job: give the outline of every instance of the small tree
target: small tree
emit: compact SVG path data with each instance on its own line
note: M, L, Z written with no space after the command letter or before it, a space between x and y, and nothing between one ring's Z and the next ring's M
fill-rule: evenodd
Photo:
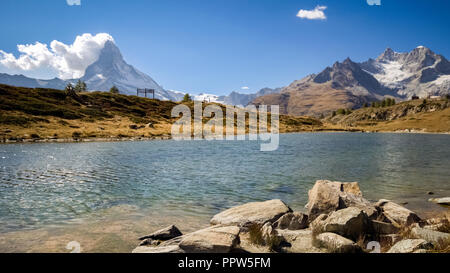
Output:
M332 117L335 117L337 113L335 112L337 111L333 111L332 113Z
M65 88L65 92L67 93L71 93L69 92L73 91L74 87L73 87L72 83L68 83Z
M346 110L344 109L338 109L336 113L338 114L336 115L345 115L346 114Z
M369 107L369 105L366 101L363 105L364 109L365 108Z
M186 93L183 98L182 102L191 102L192 100L189 94L187 93Z
M75 92L83 92L87 91L87 87L86 83L80 80L79 79L75 87L74 88Z
M111 87L111 88L109 92L115 94L119 94L119 89L115 86Z

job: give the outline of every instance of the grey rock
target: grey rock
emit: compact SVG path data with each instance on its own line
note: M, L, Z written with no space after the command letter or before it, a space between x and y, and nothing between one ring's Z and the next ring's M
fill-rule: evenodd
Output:
M313 235L310 229L295 230L281 229L276 229L275 232L282 240L282 241L286 242L288 246L281 247L282 252L293 253L322 253L327 252L326 249L314 246L313 241Z
M388 200L383 199L378 201L376 205L382 210L384 216L390 220L394 225L401 226L408 226L412 224L417 223L421 221L420 217L414 212L408 209L407 209L400 205L395 203Z
M280 217L274 224L274 228L283 229L295 230L304 229L308 227L308 215L298 212L294 212L292 213L287 213Z
M332 213L324 222L323 231L336 233L345 237L350 238L356 240L364 234L368 233L369 221L367 214L362 210L358 208L354 207L343 209Z
M272 236L274 236L274 231L272 226L271 223L267 222L268 223L264 224L262 228L261 227L262 236L266 244L267 243L268 243Z
M131 252L134 253L186 253L177 245L172 245L168 246L162 246L154 247L144 246L140 246L136 248Z
M415 227L411 229L411 234L415 237L420 238L418 239L423 239L435 245L437 245L444 242L450 242L450 234L429 229L417 227Z
M214 226L208 228L197 231L186 235L182 237L179 247L184 251L188 253L228 253L239 244L239 235L240 231L239 227L233 226Z
M325 180L319 180L308 193L309 199L308 203L306 207L308 210L309 221L312 221L321 214L326 214L341 209L351 207L357 207L363 209L370 218L373 219L377 217L377 210L371 203L362 197L362 193L359 188L359 184L356 182L337 182Z
M315 241L318 246L326 248L329 252L336 253L354 253L361 252L361 248L351 240L348 239L337 234L333 233L326 232L326 233L319 234L315 239Z
M407 239L396 243L395 245L391 247L389 251L386 253L413 253L419 250L427 250L432 248L434 246L428 242L422 239Z
M169 240L182 235L181 231L175 226L173 225L167 227L152 233L152 234L139 238L139 240L144 240L148 239L157 240Z
M446 197L444 198L435 198L429 199L429 201L440 205L450 206L450 197Z
M245 226L253 223L263 225L267 222L273 223L279 219L283 215L292 211L287 205L280 200L276 199L263 202L254 202L231 208L220 213L215 215L210 222L213 225L232 225Z

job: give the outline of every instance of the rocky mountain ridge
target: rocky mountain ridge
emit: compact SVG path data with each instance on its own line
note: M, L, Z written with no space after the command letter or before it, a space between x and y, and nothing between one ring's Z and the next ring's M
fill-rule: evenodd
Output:
M366 103L381 100L386 97L390 97L399 101L410 99L414 96L424 97L433 96L442 96L450 93L450 64L444 56L435 53L426 47L420 46L407 53L398 53L389 48L384 51L377 59L370 59L366 62L358 63L348 58L341 62L336 62L333 66L325 68L322 72L310 75L300 80L295 81L281 91L280 94L263 96L255 99L252 103L258 105L264 104L268 105L279 104L282 113L296 115L318 115L342 108L348 108L352 109L359 108Z

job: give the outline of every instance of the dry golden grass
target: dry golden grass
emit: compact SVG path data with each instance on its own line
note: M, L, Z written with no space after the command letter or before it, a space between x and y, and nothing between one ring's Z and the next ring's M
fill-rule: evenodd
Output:
M64 91L48 89L35 89L15 87L0 85L0 141L16 141L37 139L44 140L61 139L65 140L76 139L100 139L135 138L169 138L171 133L172 125L178 118L171 118L171 111L179 103L101 92L83 93L79 94L81 101L67 95ZM322 128L322 124L319 120L308 117L297 117L281 115L279 129L280 133L287 132L316 131ZM194 103L185 103L190 109L193 118ZM224 127L226 122L224 105L218 105L224 113ZM210 118L203 118L203 123L205 127ZM246 133L249 132L247 113ZM202 104L204 108L211 104ZM268 123L270 130L270 113ZM235 121L235 134L237 134L236 125Z

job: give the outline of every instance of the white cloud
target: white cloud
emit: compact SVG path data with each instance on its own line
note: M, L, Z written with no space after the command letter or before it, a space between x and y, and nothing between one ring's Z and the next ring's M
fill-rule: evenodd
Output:
M381 5L381 0L367 0L367 4L372 6L373 5Z
M26 72L46 71L51 70L56 72L57 76L63 79L79 78L83 76L86 68L97 60L101 50L107 41L115 41L108 33L101 33L94 36L88 33L76 37L74 43L67 45L56 40L52 41L49 48L47 44L36 42L35 44L19 45L17 46L20 56L16 58L13 54L0 50L0 65L5 67L11 71Z
M66 0L68 5L72 6L75 5L79 5L77 6L81 5L81 0Z
M319 5L315 7L314 10L304 10L302 9L298 12L297 17L305 19L314 20L323 20L327 18L324 12L327 8L326 6L321 6Z
M249 90L250 88L246 86L241 87L242 90Z

